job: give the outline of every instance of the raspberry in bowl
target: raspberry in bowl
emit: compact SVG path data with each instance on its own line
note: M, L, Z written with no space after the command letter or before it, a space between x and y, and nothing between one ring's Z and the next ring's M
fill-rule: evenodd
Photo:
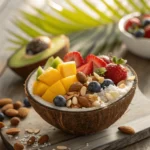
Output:
M54 59L51 57L43 68L40 67L31 73L27 79L25 85L25 92L29 99L31 104L37 113L46 121L52 125L66 132L79 135L91 134L104 129L108 127L121 117L128 107L134 95L137 84L137 78L136 74L132 68L128 65L127 65L125 60L116 58L116 57L111 58L107 56L97 56L90 54L84 59L80 53L76 51L70 52L65 55L64 60L62 60L58 57Z
M128 50L137 55L141 57L148 58L150 58L150 49L149 51L150 43L150 14L142 14L137 12L135 13L129 14L123 17L119 22L118 26L121 36L121 38L126 45Z

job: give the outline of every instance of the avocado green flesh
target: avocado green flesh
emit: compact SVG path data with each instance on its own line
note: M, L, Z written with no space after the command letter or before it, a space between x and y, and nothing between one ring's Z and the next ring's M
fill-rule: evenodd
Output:
M51 42L51 47L35 55L26 55L26 47L23 47L23 48L19 50L13 55L12 56L9 61L8 64L10 67L14 67L16 68L21 67L32 64L36 63L43 60L52 55L53 55L60 50L66 46L66 41L64 37L62 36L59 36L55 37L51 39L52 43Z

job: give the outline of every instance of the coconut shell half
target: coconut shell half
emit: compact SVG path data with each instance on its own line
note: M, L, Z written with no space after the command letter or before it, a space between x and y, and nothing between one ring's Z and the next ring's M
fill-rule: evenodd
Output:
M10 64L10 61L14 54L10 57L7 64L8 64L9 68L13 70L13 71L24 79L26 79L29 74L35 69L39 66L43 66L45 64L49 57L54 56L54 57L58 56L63 59L63 57L64 57L67 52L68 54L69 48L70 46L68 37L67 37L63 35L61 35L61 39L62 37L65 41L65 45L55 53L53 55L49 55L48 57L42 60L38 61L34 63L19 67L15 67ZM18 52L20 50L19 48Z
M27 97L28 97L31 104L37 113L46 121L57 128L62 130L65 132L78 135L85 135L97 132L105 129L112 125L115 122L122 116L127 109L132 100L133 97L137 86L137 78L136 74L133 69L129 66L128 67L131 71L136 77L133 84L132 88L123 97L107 106L100 108L94 108L91 110L87 109L83 109L76 111L73 109L63 109L59 107L53 106L41 99L39 99L35 96L33 96L30 83L35 72L32 72L27 79L25 83L25 92Z

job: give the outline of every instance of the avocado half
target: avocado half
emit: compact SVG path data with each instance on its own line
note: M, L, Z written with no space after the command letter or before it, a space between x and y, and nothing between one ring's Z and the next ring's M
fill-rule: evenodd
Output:
M48 48L43 51L39 53L34 55L30 55L26 54L26 46L25 46L18 50L9 58L8 63L9 68L11 69L20 76L25 79L26 79L29 74L36 68L39 66L43 66L46 62L49 57L54 56L54 57L59 56L61 58L63 58L66 53L68 52L69 48L69 39L65 35L61 35L59 36L58 36L51 38L51 44L50 48Z

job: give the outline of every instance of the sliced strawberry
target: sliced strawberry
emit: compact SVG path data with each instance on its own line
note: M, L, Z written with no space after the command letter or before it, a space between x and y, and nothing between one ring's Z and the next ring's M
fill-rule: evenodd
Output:
M94 63L90 62L88 63L87 63L78 68L77 69L78 72L82 72L87 75L89 75L93 73L93 64Z
M145 34L145 36L143 37L150 38L150 25L148 25L144 28Z
M107 63L102 59L92 54L91 54L87 56L85 61L87 62L85 63L92 62L93 62L93 67L96 68L106 67Z
M102 55L98 57L100 58L106 62L107 64L111 63L111 61L110 57L109 57L106 55Z
M64 61L66 62L71 61L75 61L76 62L76 66L79 67L83 65L84 64L84 60L81 55L81 53L77 51L75 51L67 53L64 57Z

